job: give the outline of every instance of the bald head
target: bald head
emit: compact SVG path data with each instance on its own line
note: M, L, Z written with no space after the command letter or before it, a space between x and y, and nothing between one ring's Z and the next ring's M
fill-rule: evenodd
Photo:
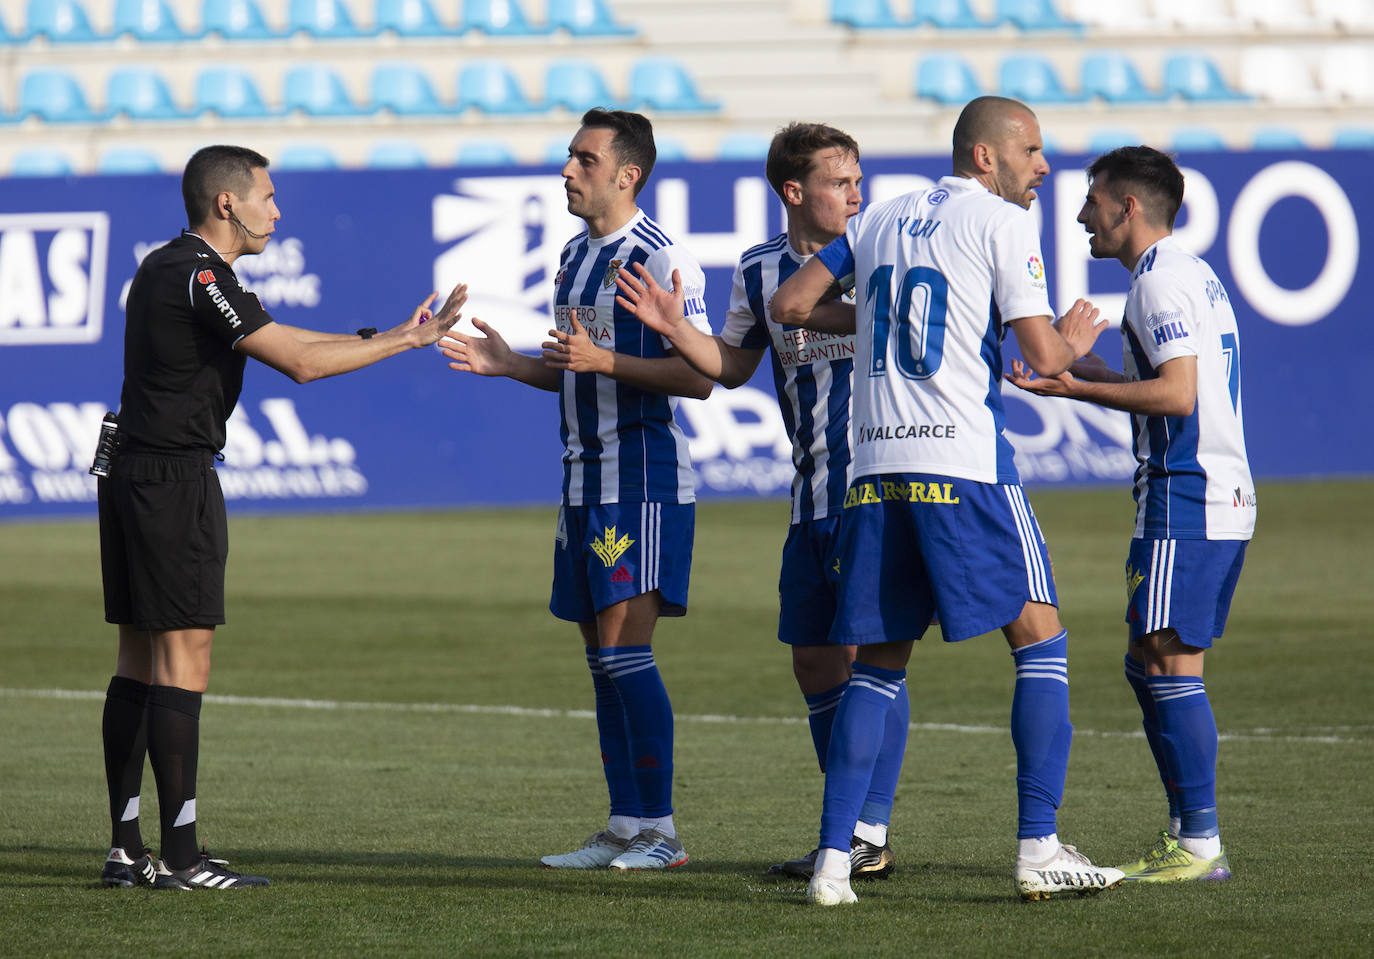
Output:
M995 96L983 96L970 101L963 110L954 128L952 158L954 172L964 174L977 173L973 158L975 148L980 144L995 148L1013 136L1029 121L1035 121L1035 115L1026 105L1016 100Z

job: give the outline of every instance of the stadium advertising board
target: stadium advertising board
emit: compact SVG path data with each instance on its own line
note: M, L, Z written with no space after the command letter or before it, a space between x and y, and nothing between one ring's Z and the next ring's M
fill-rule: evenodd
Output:
M1184 158L1189 187L1177 234L1184 245L1208 260L1228 289L1242 330L1245 420L1254 474L1260 477L1373 473L1374 455L1359 437L1369 406L1361 376L1374 354L1356 327L1374 293L1374 271L1363 261L1360 225L1374 218L1366 151L1191 155ZM519 348L535 352L549 327L548 297L561 245L581 227L567 212L557 171L544 166L516 172L474 169L274 173L283 218L266 253L238 261L239 273L280 322L332 331L395 325L431 290L466 281L474 291L467 312L493 323ZM230 428L221 477L229 501L254 510L423 507L554 501L561 481L556 399L517 384L452 373L437 353L419 350L354 374L301 387L253 362ZM119 402L124 297L139 260L183 225L177 176L0 179L0 519L92 513L95 480L87 475L101 416ZM662 163L641 197L641 205L700 259L708 277L707 300L714 326L721 327L738 254L782 229L782 212L755 163ZM789 448L766 361L751 384L680 406L703 496L785 495L791 479ZM1133 469L1127 417L1073 402L1029 396L1007 386L1007 426L1027 483L1123 482ZM1052 300L1061 308L1085 295L1119 319L1129 276L1117 262L1093 262L1076 215L1084 193L1083 157L1060 157L1037 202ZM946 168L939 158L865 160L867 202L927 184ZM1109 330L1097 350L1119 364L1119 338Z

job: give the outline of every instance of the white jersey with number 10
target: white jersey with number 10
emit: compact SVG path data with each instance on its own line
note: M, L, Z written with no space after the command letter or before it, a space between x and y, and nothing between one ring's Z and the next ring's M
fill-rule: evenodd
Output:
M1006 331L1004 319L1051 315L1039 238L1030 212L991 193L975 180L949 175L928 190L917 191L871 207L850 219L847 233L816 254L843 285L853 284L858 313L858 345L854 364L852 438L854 446L853 477L896 472L932 473L987 483L1019 483L1011 445L1003 435L1001 343Z

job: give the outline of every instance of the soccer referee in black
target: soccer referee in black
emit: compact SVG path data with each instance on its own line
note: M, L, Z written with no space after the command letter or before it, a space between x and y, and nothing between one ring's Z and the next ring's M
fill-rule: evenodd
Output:
M110 475L99 480L99 524L106 620L119 628L117 664L105 698L102 731L112 827L111 849L101 874L104 885L215 889L268 885L268 879L236 873L196 848L196 781L201 700L208 683L214 627L225 622L224 581L228 548L226 510L214 463L226 440L226 424L240 393L249 355L301 383L361 368L395 354L433 344L457 322L467 287L456 287L436 315L430 314L433 294L400 325L381 333L367 328L355 335L322 333L277 324L232 270L237 258L263 251L280 216L266 158L248 148L210 145L194 154L185 168L181 186L190 229L144 258L127 296L123 387ZM146 849L139 830L138 809L145 752L156 781L162 827L159 856Z

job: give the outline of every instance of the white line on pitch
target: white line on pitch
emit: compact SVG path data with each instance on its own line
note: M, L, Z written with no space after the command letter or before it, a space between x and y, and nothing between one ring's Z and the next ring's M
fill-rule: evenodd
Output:
M205 694L204 702L223 705L334 711L496 715L540 718L595 719L594 711L522 707L510 705L366 702L268 697L252 697ZM1221 741L1270 741L1337 744L1342 743L1363 744L1374 743L1374 739L1334 735L1338 732L1369 730L1367 726L1314 727L1321 735L1291 734L1272 728L1231 731L1220 735ZM801 716L779 717L677 714L677 722L758 725L802 724L807 720ZM103 700L106 693L94 690L0 688L0 697L58 700ZM1008 734L1008 727L996 726L914 722L909 725L912 730L976 734ZM1100 731L1075 727L1075 736L1102 738L1144 738L1141 731Z

